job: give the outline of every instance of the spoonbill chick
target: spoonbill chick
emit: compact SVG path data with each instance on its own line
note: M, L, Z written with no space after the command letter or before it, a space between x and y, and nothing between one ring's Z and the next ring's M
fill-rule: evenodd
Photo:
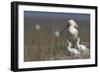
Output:
M83 52L81 53L85 54L89 52L89 50L85 45L81 45L80 42L80 38L77 38L77 46L80 52Z
M77 57L79 57L80 53L76 48L71 48L71 42L67 40L66 40L68 44L68 47L67 48L69 52L70 52L72 56Z

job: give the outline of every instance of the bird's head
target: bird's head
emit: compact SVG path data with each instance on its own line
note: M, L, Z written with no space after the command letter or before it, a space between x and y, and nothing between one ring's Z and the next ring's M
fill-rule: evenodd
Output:
M71 26L78 28L78 24L72 19L71 18L68 22L68 27Z

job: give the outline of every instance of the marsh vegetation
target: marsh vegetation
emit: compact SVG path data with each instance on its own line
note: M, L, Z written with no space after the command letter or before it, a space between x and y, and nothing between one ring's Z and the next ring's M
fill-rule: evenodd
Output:
M67 49L68 44L67 44L65 40L68 39L64 36L61 36L57 37L52 33L48 31L43 30L39 31L35 30L31 30L30 32L25 32L24 37L25 35L24 40L25 40L24 43L25 47L24 45L24 60L27 61L38 61L53 60L63 60L78 59L85 59L90 58L90 52L86 53L88 54L84 54L80 53L82 54L78 57L76 59L74 56L70 55L70 53ZM85 41L84 42L80 42L85 45L89 48L90 48L89 41L88 43L89 39L89 36L88 38L84 36L81 36L81 39Z

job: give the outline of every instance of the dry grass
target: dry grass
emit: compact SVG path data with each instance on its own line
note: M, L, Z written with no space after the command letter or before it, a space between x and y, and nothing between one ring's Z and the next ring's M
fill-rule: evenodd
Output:
M78 59L83 59L90 58L90 52L88 52L88 53L84 55L85 54L82 54L78 57L74 57L71 55L70 54L67 49L66 47L67 45L65 41L66 37L65 39L64 36L59 36L58 38L54 36L51 32L43 30L39 31L33 30L32 31L26 32L24 34L24 41L25 39L24 44L24 50L25 48L24 53L24 61L38 61L53 60L63 60ZM82 38L82 40L86 40L86 41L88 40L89 41L89 38L85 37L87 38L81 36ZM83 42L81 43L89 47L89 42L88 43Z

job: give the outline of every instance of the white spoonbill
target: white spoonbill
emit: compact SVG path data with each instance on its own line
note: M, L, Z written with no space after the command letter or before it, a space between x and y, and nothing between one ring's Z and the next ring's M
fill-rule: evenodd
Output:
M89 52L89 50L85 45L81 45L80 42L80 38L77 38L77 46L80 52L83 52L81 53L85 54Z
M73 43L73 47L75 47L75 43L78 37L78 33L79 34L77 27L78 29L78 27L77 23L73 20L72 19L68 21L68 26L67 35L67 39L71 41Z
M71 48L71 42L67 40L66 40L68 44L68 48L67 46L69 52L70 52L72 56L77 57L79 57L80 53L77 49L73 48Z

